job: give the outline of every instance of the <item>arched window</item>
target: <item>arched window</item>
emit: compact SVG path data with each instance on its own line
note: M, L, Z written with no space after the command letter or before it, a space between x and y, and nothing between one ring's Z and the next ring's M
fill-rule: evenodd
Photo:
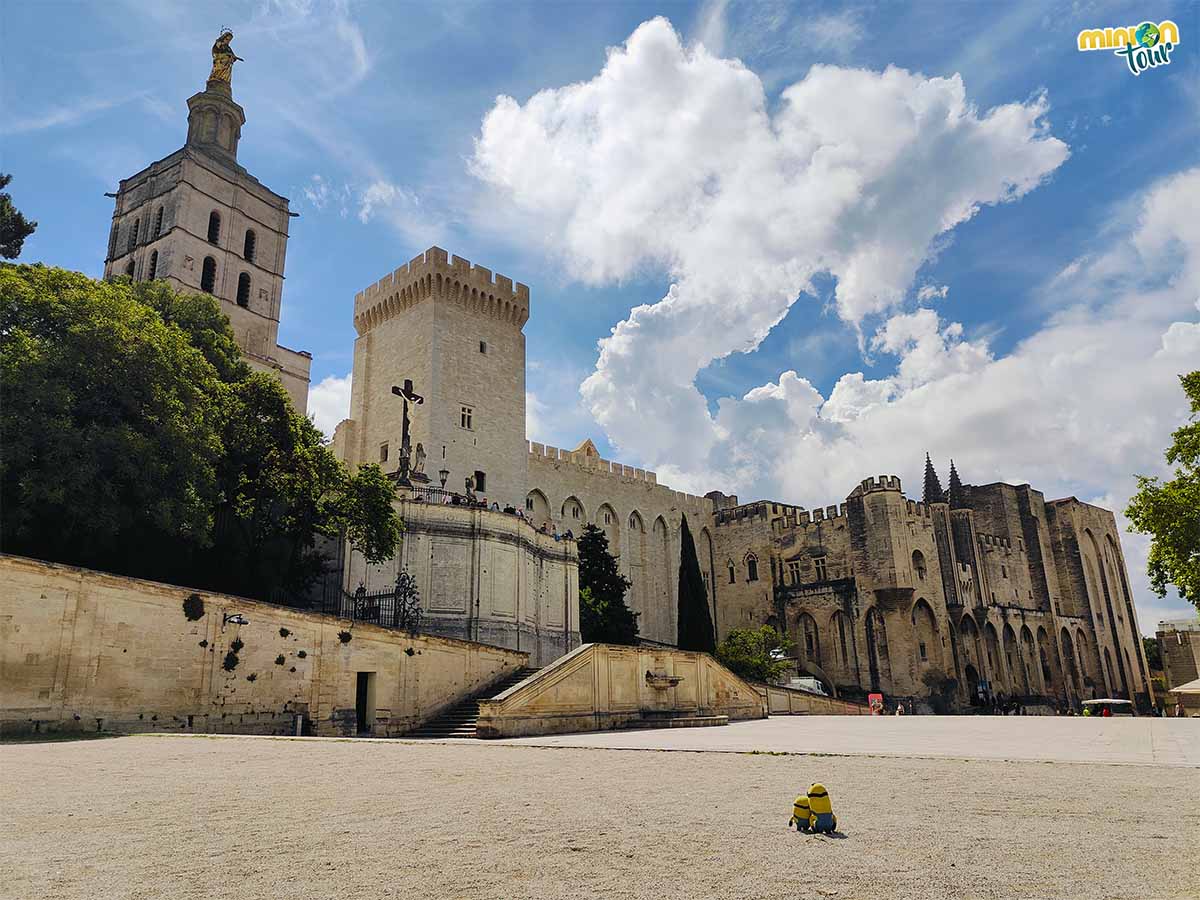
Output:
M152 235L152 239L157 239L161 234L164 210L161 205L156 212Z
M805 657L812 662L820 666L820 655L819 634L815 619L808 613L802 613L800 617L800 624L803 635Z
M237 304L244 308L248 308L251 288L251 279L248 273L243 272L239 276L237 294Z
M125 270L125 274L131 278L134 276L135 268L135 264L133 259L130 259L127 263Z
M254 263L256 251L256 235L253 230L248 229L245 234L243 255L245 260Z
M912 566L914 574L921 580L925 579L927 570L924 556L920 550L914 550L912 556Z
M147 280L153 280L156 278L158 262L158 251L156 250L151 253L147 275Z
M729 561L727 565L728 567L728 578L729 584L734 584L736 581L735 567L732 561Z
M110 236L108 255L110 259L114 257L118 238L119 226L114 222Z
M752 582L758 580L757 558L752 554L748 554L745 560L747 567L747 581Z
M140 223L140 219L135 219L132 226L128 237L127 252L131 252L135 249L137 242Z
M208 242L214 244L218 244L220 236L221 220L220 214L214 210L210 214L207 237Z
M205 258L203 262L201 284L201 290L207 293L212 294L215 288L216 264L215 259L210 256Z

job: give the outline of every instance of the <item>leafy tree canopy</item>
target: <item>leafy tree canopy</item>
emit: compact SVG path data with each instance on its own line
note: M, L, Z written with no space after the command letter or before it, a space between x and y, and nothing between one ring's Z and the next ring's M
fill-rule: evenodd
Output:
M1174 585L1184 599L1200 607L1200 369L1180 378L1191 408L1189 423L1174 431L1172 444L1165 453L1167 463L1175 467L1174 477L1168 481L1138 475L1139 488L1125 511L1133 531L1152 535L1152 542L1148 557L1148 573L1151 585L1159 596L1165 595L1168 584Z
M789 664L784 658L795 644L792 640L770 626L763 626L757 629L733 629L716 649L716 658L727 668L747 680L770 683L777 681L789 669Z
M681 525L681 552L678 587L678 645L680 649L712 653L715 649L715 632L709 606L707 593L701 572L694 541L684 515Z
M28 221L14 206L9 193L3 192L0 196L0 255L7 259L13 259L20 255L24 239L33 233L37 226L37 221ZM0 192L11 182L13 176L0 173Z
M96 282L80 274L41 266L0 267L0 440L0 522L6 551L117 572L280 601L294 601L320 573L322 561L315 548L315 536L345 532L369 560L380 561L393 555L401 526L391 506L391 486L375 465L350 474L325 445L315 425L295 412L282 385L270 375L253 371L242 361L227 320L210 296L177 294L165 283Z
M580 621L581 639L585 642L636 644L638 635L637 614L630 611L623 598L632 583L619 573L616 560L609 551L608 538L604 531L592 524L587 524L578 540L580 599Z
M1147 665L1152 670L1163 670L1161 650L1157 638L1147 637L1142 638Z

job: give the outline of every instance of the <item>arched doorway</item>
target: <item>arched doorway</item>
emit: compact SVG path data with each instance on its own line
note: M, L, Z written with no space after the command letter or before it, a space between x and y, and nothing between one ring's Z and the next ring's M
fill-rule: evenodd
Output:
M964 677L968 700L973 705L978 705L979 701L979 675L974 665L967 663L964 668Z

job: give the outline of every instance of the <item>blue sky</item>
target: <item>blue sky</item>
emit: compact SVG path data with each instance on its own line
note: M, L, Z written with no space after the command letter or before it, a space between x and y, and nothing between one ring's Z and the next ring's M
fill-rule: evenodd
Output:
M1200 366L1200 238L1187 223L1200 201L1200 3L662 3L296 3L6 3L0 103L0 169L14 173L13 200L40 224L21 257L100 275L116 183L183 143L188 95L202 89L217 28L235 30L234 96L246 109L239 161L302 214L292 222L280 342L313 353L314 412L327 428L344 407L354 337L350 314L354 293L433 243L531 285L534 313L527 327L531 437L570 447L589 435L614 459L655 467L672 486L825 505L844 496L861 476L892 470L914 490L925 448L969 481L1027 480L1047 492L1124 507L1135 472L1161 473L1161 451L1184 410L1172 373ZM1182 31L1170 65L1133 76L1112 53L1075 50L1079 29L1141 23L1172 18ZM835 152L858 188L824 198L835 176L793 180L789 121L833 120L814 146ZM796 202L737 205L739 179L757 177L744 157L779 139L760 174L796 191ZM1143 539L1125 539L1144 629L1188 607L1145 591ZM650 155L706 160L703 184L638 161L623 168L609 151L628 144ZM917 115L908 138L886 104L922 109L930 96L957 120ZM599 364L597 344L622 320L632 325ZM672 371L660 362L678 347L688 348ZM694 338L706 321L723 335ZM763 142L738 143L761 125ZM674 283L678 301L659 304ZM670 29L643 25L664 16Z

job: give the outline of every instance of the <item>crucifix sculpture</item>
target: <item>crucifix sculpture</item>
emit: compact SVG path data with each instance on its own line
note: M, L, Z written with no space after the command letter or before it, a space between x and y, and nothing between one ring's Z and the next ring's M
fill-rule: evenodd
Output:
M402 398L403 402L402 432L399 458L398 481L400 485L411 486L409 471L411 455L410 434L410 424L408 408L409 401L416 405L421 405L424 401L424 397L415 393L411 379L404 379L403 387L397 386L392 387L392 393Z

